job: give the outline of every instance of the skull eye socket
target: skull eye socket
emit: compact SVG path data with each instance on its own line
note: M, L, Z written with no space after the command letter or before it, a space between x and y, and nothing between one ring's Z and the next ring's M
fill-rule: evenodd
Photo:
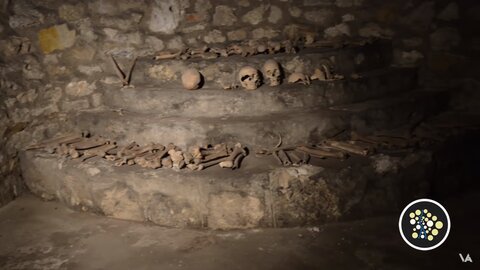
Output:
M244 81L248 79L249 80L251 80L253 78L249 75L244 75L246 76L242 76L241 79L240 77L241 81Z

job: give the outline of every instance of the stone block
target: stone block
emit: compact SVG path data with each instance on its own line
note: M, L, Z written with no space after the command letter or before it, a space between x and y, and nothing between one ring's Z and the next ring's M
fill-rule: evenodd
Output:
M43 53L47 54L52 52L56 50L62 50L70 47L74 45L76 36L75 30L69 30L67 24L60 24L62 25L57 25L47 28L40 30L38 34L39 42L41 50L42 48Z

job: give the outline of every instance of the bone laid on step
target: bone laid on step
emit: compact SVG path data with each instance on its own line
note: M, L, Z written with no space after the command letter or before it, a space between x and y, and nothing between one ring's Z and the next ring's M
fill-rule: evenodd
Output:
M279 150L278 153L278 158L280 159L283 166L288 166L292 165L292 163L289 157L285 151L283 150Z
M296 165L305 164L305 161L298 155L296 151L290 151L289 153L288 151L288 156L290 159L292 163L292 165Z
M71 147L76 150L86 150L92 148L93 148L109 143L109 140L101 137L93 137L91 138L83 138L82 140L75 143L71 144Z
M166 156L168 157L163 158L161 161L162 166L167 168L171 168L173 167L173 163L171 158L169 157L171 156Z
M246 156L246 152L244 147L239 143L237 143L234 148L232 152L229 155L229 156L224 159L222 160L224 161L219 162L219 166L223 168L231 168L233 169L238 167L239 165L240 164L235 165L235 160L240 156Z
M78 135L74 134L70 134L70 135L61 136L59 137L43 141L39 143L31 145L26 148L26 150L31 150L49 147L54 146L58 146L61 144L69 144L77 142L82 140L82 137Z
M160 152L156 151L158 152L147 153L140 156L135 157L134 162L140 166L144 168L148 168L155 169L162 167L161 161Z
M175 169L181 169L185 165L183 153L182 151L178 151L174 149L170 149L168 152L169 155L172 162L172 167Z
M137 157L153 151L163 150L165 149L164 145L151 143L142 147L140 147L133 143L131 143L124 149L118 153L117 152L117 157L119 153L120 154L119 158L121 159L115 163L116 166L120 166L126 164L131 165L135 164L135 158Z
M311 156L319 158L329 158L327 157L334 158L343 159L347 157L345 153L341 151L337 151L329 149L321 148L313 148L305 146L299 146L298 148L297 146L297 150L304 152L310 155Z
M326 146L334 148L351 153L358 155L365 156L369 155L370 149L357 145L347 142L337 141L327 140L323 142Z
M115 144L106 144L104 145L84 151L82 158L82 161L84 161L90 158L96 157L102 157L102 158L106 156L108 151L113 149L117 147Z
M229 155L227 146L225 145L227 144L218 144L214 146L213 149L206 149L202 151L201 150L203 157L204 155L202 162L206 162L214 160L225 157Z
M361 141L373 144L379 146L379 145L389 147L407 147L416 142L415 140L409 140L404 138L387 136L364 135L362 135L356 132L352 132L351 135L352 140L357 141Z

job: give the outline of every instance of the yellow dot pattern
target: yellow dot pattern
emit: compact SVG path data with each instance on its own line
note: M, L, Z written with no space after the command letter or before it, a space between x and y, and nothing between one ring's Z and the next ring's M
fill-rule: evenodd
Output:
M429 212L428 209L419 210L421 209L417 209L413 212L409 212L409 216L412 226L412 232L411 237L414 239L421 239L431 241L433 241L435 237L439 234L439 230L441 230L444 225L442 221L438 220L438 217Z

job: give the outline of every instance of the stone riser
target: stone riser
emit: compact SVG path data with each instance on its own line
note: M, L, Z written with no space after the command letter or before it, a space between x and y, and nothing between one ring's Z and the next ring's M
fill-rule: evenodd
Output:
M374 167L374 163L366 159L358 163L343 161L340 169L329 169L307 165L295 168L277 168L267 167L260 169L256 159L250 156L246 158L240 170L232 171L216 167L200 172L194 172L187 170L176 172L170 169L147 170L134 166L128 167L116 167L104 160L90 161L80 164L78 160L61 160L55 156L30 152L21 154L21 161L25 182L32 192L46 199L57 199L77 209L99 213L116 218L140 221L149 221L162 226L223 229L266 227L283 227L318 224L339 220L353 216L362 217L394 211L403 203L402 199L425 195L429 185L425 175L431 160L428 153L412 154L404 160L418 160L413 164L404 165L398 173L393 171L383 175L376 174ZM403 175L414 175L405 181ZM386 180L389 184L384 186Z
M101 135L123 144L134 140L138 143L158 142L165 144L172 142L183 148L194 145L216 144L222 142L238 142L253 147L266 147L275 145L278 140L278 133L282 136L284 145L312 143L318 142L323 138L332 136L343 130L347 131L352 130L367 132L394 128L422 118L436 112L443 107L442 101L446 97L437 93L419 92L414 92L394 98L384 99L343 106L338 106L333 110L298 111L255 117L234 117L216 118L194 117L189 118L181 117L174 117L166 118L150 114L138 114L125 112L121 114L114 112L85 112L71 117L71 120L63 125L64 130L88 130L93 134Z
M340 80L329 82L320 82L316 81L310 86L295 84L285 84L279 87L264 86L254 91L247 91L240 89L230 91L207 89L192 91L183 90L178 84L176 88L143 88L127 89L109 88L104 89L104 105L110 108L121 109L131 112L135 112L155 114L159 116L196 117L257 116L297 109L305 110L339 104L352 103L411 90L416 86L416 69L397 69L393 68L367 73L364 78Z

